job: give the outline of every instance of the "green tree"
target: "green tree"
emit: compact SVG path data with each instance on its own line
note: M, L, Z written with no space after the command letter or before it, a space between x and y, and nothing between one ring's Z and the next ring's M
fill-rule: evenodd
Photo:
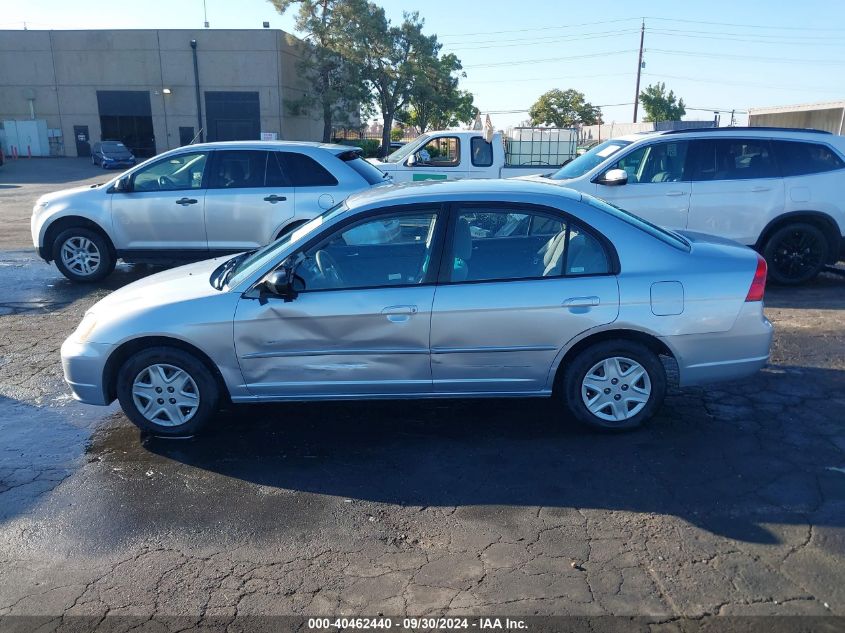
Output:
M287 105L294 111L316 111L320 113L323 123L323 142L331 141L333 122L349 123L355 110L362 105L366 106L369 96L363 85L360 66L355 63L355 41L349 37L348 24L360 13L368 11L366 0L269 0L278 12L282 14L298 4L295 24L297 31L305 35L305 54L298 64L298 70L310 86L301 98L287 101Z
M382 148L389 148L390 134L394 121L407 107L414 88L424 75L436 62L441 46L434 35L426 36L422 31L424 23L417 13L406 13L400 26L392 25L386 17L383 9L370 2L368 11L357 14L354 22L349 25L351 37L356 38L358 55L355 60L360 63L364 84L373 96L375 104L379 109L383 125Z
M673 91L666 92L666 87L664 82L659 82L653 85L650 85L640 93L639 99L642 104L646 114L645 121L655 122L660 121L676 121L686 114L685 105L682 99L677 99Z
M417 127L421 133L431 129L442 129L472 122L478 113L478 109L474 105L474 96L469 92L458 89L459 77L465 76L459 59L453 53L427 60L428 66L420 69L409 96L407 108L396 116L407 124Z
M565 128L577 125L591 125L601 122L601 113L600 109L587 102L584 94L574 89L561 90L554 89L543 94L530 108L529 114L532 125L548 125Z

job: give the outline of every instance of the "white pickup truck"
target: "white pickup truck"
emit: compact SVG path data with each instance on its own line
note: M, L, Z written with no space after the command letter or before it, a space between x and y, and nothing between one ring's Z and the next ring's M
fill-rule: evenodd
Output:
M576 130L551 128L514 128L506 137L503 133L480 130L436 131L423 134L389 155L383 160L370 159L371 163L390 176L395 183L429 180L485 179L537 175L552 172L576 155L577 135Z

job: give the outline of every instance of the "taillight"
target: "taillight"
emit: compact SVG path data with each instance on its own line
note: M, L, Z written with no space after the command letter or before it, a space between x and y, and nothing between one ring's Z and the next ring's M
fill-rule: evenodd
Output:
M767 264L763 256L757 255L757 265L755 273L745 301L747 302L762 301L764 296L767 273Z

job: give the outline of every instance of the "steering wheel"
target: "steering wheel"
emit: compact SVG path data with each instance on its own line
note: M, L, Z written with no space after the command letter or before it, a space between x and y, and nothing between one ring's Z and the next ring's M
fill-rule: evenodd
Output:
M341 287L345 285L344 280L334 259L326 250L320 250L315 253L315 259L318 270L325 280L330 283L335 287Z

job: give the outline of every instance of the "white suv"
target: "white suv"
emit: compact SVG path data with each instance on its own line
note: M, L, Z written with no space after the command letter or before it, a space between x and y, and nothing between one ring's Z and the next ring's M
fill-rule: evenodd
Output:
M117 260L148 263L196 260L254 249L270 242L356 192L388 181L383 173L362 158L359 149L340 145L288 142L226 142L186 146L154 157L104 184L61 191L41 197L35 204L31 221L32 239L39 255L47 261L54 261L61 272L72 281L97 281L112 272Z
M683 130L631 135L605 141L562 167L559 171L538 179L593 194L664 227L691 230L722 236L751 246L763 254L769 264L769 277L778 283L797 284L811 280L827 263L835 263L845 252L845 137L812 130L755 127Z

